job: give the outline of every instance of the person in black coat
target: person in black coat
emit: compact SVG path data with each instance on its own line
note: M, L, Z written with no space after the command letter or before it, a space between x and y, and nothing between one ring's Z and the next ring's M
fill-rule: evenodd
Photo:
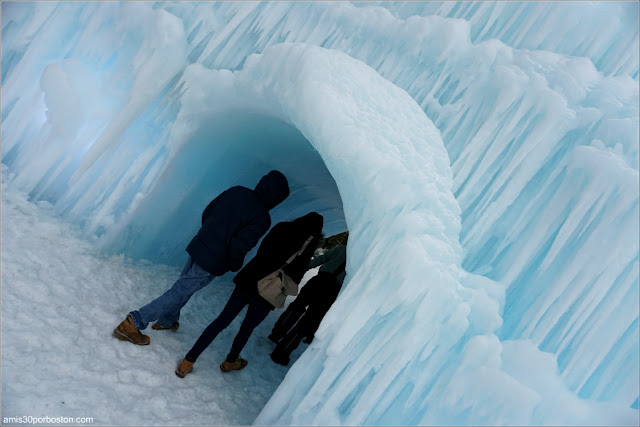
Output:
M233 279L236 286L226 305L220 314L204 331L174 372L181 378L192 371L193 365L202 352L211 344L218 334L230 324L244 307L248 305L248 309L239 331L236 335L225 361L219 367L224 372L243 369L248 362L238 356L254 330L273 309L283 307L286 295L297 295L297 287L318 244L323 226L323 216L313 212L293 221L278 223L264 238L254 258L246 264ZM269 289L275 289L275 293L268 292Z
M346 254L346 245L338 245L331 248L324 253L312 259L308 266L310 268L321 266L317 275L313 276L304 286L297 297L280 316L268 338L277 344L270 356L273 361L284 366L288 365L291 353L298 347L302 339L307 343L311 343L315 333L325 315L337 298L345 278Z
M152 328L159 330L178 330L180 311L194 293L210 283L214 277L222 275L229 271L238 271L242 266L245 256L269 229L271 222L269 211L286 199L290 193L287 179L281 172L273 170L261 178L254 190L240 186L235 186L225 191L210 202L203 212L200 229L190 242L186 249L189 255L180 277L168 291L140 309L130 312L126 319L114 330L114 337L140 345L148 345L151 339L139 331L146 329L150 321L157 321Z

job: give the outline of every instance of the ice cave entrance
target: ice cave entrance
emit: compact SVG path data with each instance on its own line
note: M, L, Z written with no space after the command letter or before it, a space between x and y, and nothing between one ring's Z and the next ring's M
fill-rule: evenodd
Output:
M314 210L324 216L324 232L327 237L347 230L341 199L336 183L320 155L298 129L280 119L252 112L233 110L212 115L205 123L201 123L164 171L152 191L142 202L129 223L109 244L109 252L124 253L129 257L178 266L184 262L185 247L200 225L201 212L211 199L233 185L243 185L252 188L264 174L273 169L280 170L288 179L291 193L285 201L271 211L272 224L296 218ZM255 247L244 260L249 260L255 253Z

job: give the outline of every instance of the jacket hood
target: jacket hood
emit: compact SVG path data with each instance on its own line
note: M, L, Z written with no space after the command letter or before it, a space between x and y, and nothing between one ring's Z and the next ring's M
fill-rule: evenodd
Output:
M312 212L308 214L293 221L292 222L298 226L302 230L307 233L311 234L315 236L319 236L322 230L323 224L323 217L316 212Z
M261 178L254 190L262 203L269 211L286 199L290 193L287 179L282 173L276 170L273 170Z

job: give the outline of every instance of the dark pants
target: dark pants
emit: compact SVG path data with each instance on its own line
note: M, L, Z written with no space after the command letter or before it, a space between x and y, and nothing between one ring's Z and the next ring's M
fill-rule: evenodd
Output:
M226 328L237 316L246 305L249 305L246 315L236 336L232 344L231 349L226 358L227 361L234 362L247 342L253 331L267 316L271 310L265 303L261 302L257 296L248 296L236 287L220 315L206 328L187 355L186 359L191 362L195 362L202 352L207 348L220 332Z
M340 286L331 274L321 272L309 280L300 293L280 317L273 328L270 338L278 343L271 356L274 361L284 365L288 364L290 355L299 345L302 339L306 337L306 342L310 342L324 317L337 297L340 290Z

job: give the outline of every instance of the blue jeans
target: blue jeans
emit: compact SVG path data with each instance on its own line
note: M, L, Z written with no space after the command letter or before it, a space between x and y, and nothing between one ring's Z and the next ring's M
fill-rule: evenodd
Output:
M212 281L215 276L205 270L197 264L193 262L190 256L189 256L180 277L169 290L162 295L140 309L130 313L135 327L141 330L145 329L151 321L157 321L162 326L169 327L179 319L181 309L188 301L193 294L207 285Z
M231 349L226 358L227 361L234 362L237 358L250 337L253 331L267 316L271 310L265 303L260 301L260 297L256 296L249 296L240 291L236 287L220 315L206 328L192 348L185 357L189 362L195 362L202 352L207 348L220 332L226 328L237 316L244 307L248 305L248 309L239 331L234 339Z

